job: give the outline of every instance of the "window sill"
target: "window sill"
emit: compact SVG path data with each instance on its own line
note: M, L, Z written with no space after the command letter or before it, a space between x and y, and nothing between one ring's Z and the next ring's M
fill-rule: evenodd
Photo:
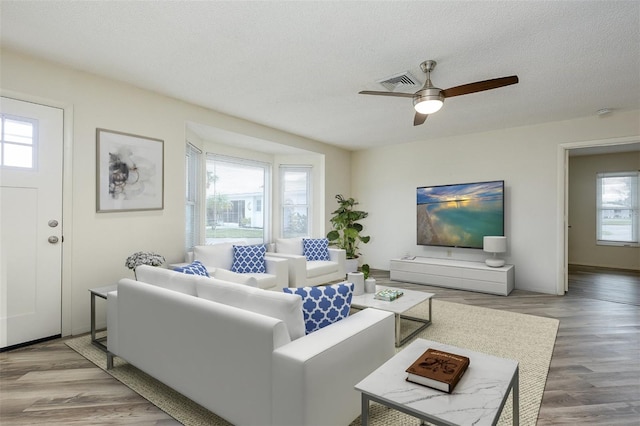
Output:
M604 246L626 247L640 247L640 244L633 242L608 241L604 241L598 240L595 245Z

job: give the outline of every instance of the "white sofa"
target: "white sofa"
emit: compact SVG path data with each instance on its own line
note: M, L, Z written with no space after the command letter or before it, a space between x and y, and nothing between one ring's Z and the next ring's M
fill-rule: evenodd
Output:
M304 324L300 325L302 302L299 296L263 290L196 275L188 275L165 269L141 266L136 272L138 279L152 283L124 279L119 282L117 292L108 293L108 367L113 369L113 357L118 356L235 425L347 425L359 415L361 404L360 397L353 386L394 355L394 319L391 313L373 309L366 309L308 335L304 335Z
M329 261L323 261L315 260L309 262L303 254L303 237L291 238L277 239L274 245L272 245L273 251L267 252L267 257L288 259L289 287L297 287L314 286L324 284L338 280L344 280L346 275L345 268L346 254L345 250L336 248L329 247Z
M289 271L287 262L282 259L265 256L266 269L266 273L237 273L231 271L234 257L233 245L247 245L247 242L238 241L196 246L193 248L193 260L199 260L206 268L211 277L217 278L222 280L245 284L253 285L254 281L259 288L279 291L283 288L289 286Z

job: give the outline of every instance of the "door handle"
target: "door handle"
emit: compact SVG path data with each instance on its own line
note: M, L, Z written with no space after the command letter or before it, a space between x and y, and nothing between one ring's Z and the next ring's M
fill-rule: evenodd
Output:
M51 236L48 238L48 242L52 244L58 243L59 239L57 236Z

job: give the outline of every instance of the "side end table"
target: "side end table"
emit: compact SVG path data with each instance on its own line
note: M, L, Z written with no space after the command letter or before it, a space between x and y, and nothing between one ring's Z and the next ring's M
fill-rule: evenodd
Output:
M496 426L508 397L512 393L512 420L514 426L519 426L519 363L515 360L507 359L419 338L417 339L356 385L355 389L362 393L362 411L361 422L363 426L369 425L369 402L373 401L435 425L461 425ZM470 357L470 365L451 394L406 381L406 368L410 365L429 347Z
M96 297L106 300L108 292L117 291L117 285L109 285L111 286L106 286L89 289L90 293L91 301L91 329L90 327L91 335L91 343L100 349L106 352L108 347L102 342L106 341L107 337L96 338L96 313L95 307Z

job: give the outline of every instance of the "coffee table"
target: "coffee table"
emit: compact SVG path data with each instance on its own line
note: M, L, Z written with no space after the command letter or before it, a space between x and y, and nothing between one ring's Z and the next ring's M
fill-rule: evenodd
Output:
M401 289L404 295L393 301L387 301L375 299L375 293L366 293L352 297L351 306L357 309L362 309L370 307L395 313L395 329L396 347L401 346L418 333L430 325L432 318L432 298L435 294L412 290ZM406 315L403 313L427 300L429 301L429 314L428 318L422 318ZM421 323L420 327L413 331L403 339L401 338L400 325L402 319L413 321ZM376 286L376 292L385 289L399 289L394 287Z
M369 415L369 401L374 401L407 414L436 425L472 425L480 426L496 424L507 400L509 393L513 392L513 424L517 426L519 422L519 366L517 361L498 357L423 339L417 339L356 385L355 389L362 393L362 426L368 425ZM405 370L428 348L433 348L470 357L470 365L451 394L406 381L407 374Z

